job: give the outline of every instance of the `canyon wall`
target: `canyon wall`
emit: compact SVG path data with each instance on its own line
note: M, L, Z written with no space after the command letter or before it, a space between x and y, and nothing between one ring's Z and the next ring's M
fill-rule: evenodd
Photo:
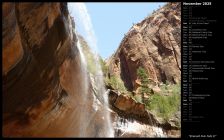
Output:
M82 73L80 55L77 45L77 35L71 31L71 19L67 7L67 3L3 3L3 17L2 21L3 31L3 45L2 49L3 61L3 70L2 74L3 78L3 136L8 137L63 137L80 136L80 131L87 132L86 136L97 136L101 131L101 123L103 123L100 112L93 110L92 106L93 102L93 97L91 93L88 98L88 102L84 102L80 98L83 92ZM86 128L80 130L80 126L84 125L81 122L83 107L81 106L85 106L85 111L91 113L88 117L89 122L85 122ZM91 122L99 122L97 123L89 123Z
M140 67L144 68L150 80L156 85L160 83L166 83L167 81L175 84L180 82L181 64L181 42L181 3L169 3L160 8L142 21L132 26L130 30L126 33L117 50L107 61L107 64L109 68L109 75L116 75L120 76L124 83L127 89L130 91L136 90L138 84L137 69Z
M180 137L181 121L180 103L181 101L181 90L180 86L181 78L181 3L178 2L174 3L168 3L151 13L144 19L138 23L133 25L125 35L116 51L111 57L106 60L106 65L108 69L106 73L106 79L107 87L110 91L109 97L112 108L117 113L127 119L133 119L145 124L162 128L168 137ZM172 136L169 134L172 132Z

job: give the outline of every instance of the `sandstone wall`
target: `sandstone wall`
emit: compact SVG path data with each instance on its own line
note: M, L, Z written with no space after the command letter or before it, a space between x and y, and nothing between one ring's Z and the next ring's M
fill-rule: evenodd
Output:
M109 72L112 76L114 74L120 76L123 81L125 82L125 86L131 91L137 89L137 70L140 66L144 68L148 75L149 79L155 83L155 85L159 83L168 81L172 83L179 83L181 74L181 50L180 46L181 36L181 3L168 3L167 5L154 12L154 13L139 23L133 25L129 31L124 37L119 47L114 55L106 62L109 67Z
M3 70L2 74L3 78L3 136L18 137L22 136L29 137L49 137L78 136L80 131L78 126L81 126L80 122L82 106L87 106L86 111L92 112L92 104L93 100L92 96L88 98L89 103L83 103L80 97L82 90L82 76L80 70L80 55L76 45L77 40L75 33L73 36L70 28L71 22L66 3L3 3L3 17L2 21L3 31ZM85 131L91 135L96 134L94 126L90 126ZM93 121L96 115L93 111L89 117L89 121Z

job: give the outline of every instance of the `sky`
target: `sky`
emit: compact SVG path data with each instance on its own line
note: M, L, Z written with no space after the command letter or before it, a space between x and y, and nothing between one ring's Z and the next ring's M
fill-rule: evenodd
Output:
M100 55L103 59L105 59L109 57L115 52L124 36L129 30L132 26L132 25L140 22L146 17L154 11L152 10L156 10L160 7L158 6L162 6L166 3L157 2L153 3L154 2L142 3L93 3L89 2L85 4L92 23L91 27L94 31L94 35L96 39L96 42L97 50ZM85 34L78 22L76 24L77 32L81 34L86 39Z

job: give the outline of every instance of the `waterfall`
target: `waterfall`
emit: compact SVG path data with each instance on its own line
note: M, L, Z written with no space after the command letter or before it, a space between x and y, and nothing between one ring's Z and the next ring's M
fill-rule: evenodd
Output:
M71 16L78 20L76 23L77 26L81 26L85 34L84 36L94 55L95 62L96 72L94 76L94 83L95 85L98 98L102 100L101 101L103 108L101 108L103 113L102 120L103 120L102 129L103 127L103 132L97 132L101 134L95 134L90 136L110 137L114 137L114 131L112 125L108 104L108 96L106 93L105 87L103 79L103 74L100 63L99 62L99 57L97 51L97 43L96 38L94 34L93 26L92 25L90 16L84 3L68 3L68 8ZM88 95L85 94L90 94L92 93L88 93L88 80L86 80L89 75L87 75L86 70L86 65L85 56L83 55L79 40L78 40L77 44L80 54L81 63L83 73L84 81L84 88L86 88L83 92L82 97L84 102L88 102L86 99ZM88 122L89 122L91 118L87 118L92 114L88 114L89 112L85 110L83 110L80 114L80 126L79 124L80 130L79 135L80 137L84 137L89 136L85 130L86 130L88 126ZM96 98L94 94L93 97L93 101L92 108L94 108L96 112L99 109L96 107L98 103ZM95 129L94 127L91 129Z
M145 124L143 124L135 120L131 120L123 118L118 116L117 119L117 121L115 123L116 136L114 137L152 137L159 137L163 138L168 136L163 132L162 128Z
M113 125L112 124L109 110L108 99L108 94L110 90L106 91L103 79L103 73L99 61L99 57L97 49L97 42L96 37L94 34L93 26L92 25L90 16L84 3L68 3L68 6L70 14L75 19L76 23L76 27L81 26L84 33L83 37L85 38L94 55L94 60L96 69L96 73L92 74L87 74L87 65L85 56L83 53L81 45L79 39L78 39L77 43L77 47L79 51L81 63L81 76L83 79L81 84L83 89L79 90L84 93L82 93L80 98L81 102L85 103L90 102L88 97L89 94L93 94L92 98L93 102L92 103L92 108L93 112L89 111L87 106L82 106L81 111L79 115L79 129L78 136L81 137L124 137L128 136L139 137L166 137L162 129L156 126L154 126L151 117L150 120L152 125L143 124L135 120L122 118L118 116ZM94 112L97 113L100 109L103 112L100 114L101 120L101 124L95 124L92 126L101 125L101 130L96 130L99 128L94 127L90 127L90 123L98 123L96 122L91 122ZM89 86L89 79L93 87L93 93L88 90ZM85 131L89 128L91 128L95 134L89 133ZM116 134L114 133L114 129L116 130ZM72 32L72 26L70 30ZM71 32L71 37L73 37L72 34Z

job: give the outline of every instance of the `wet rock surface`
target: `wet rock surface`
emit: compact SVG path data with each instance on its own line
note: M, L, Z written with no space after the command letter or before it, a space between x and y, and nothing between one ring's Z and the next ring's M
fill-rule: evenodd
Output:
M3 137L71 137L82 136L81 132L85 132L86 137L90 136L94 137L103 136L106 129L102 124L104 121L101 107L97 111L93 109L94 98L90 86L84 88L83 77L83 72L81 66L80 53L77 46L77 35L71 30L71 18L68 12L67 3L3 3L3 17L2 21L3 29L3 81ZM83 95L85 92L89 93L85 101Z
M176 121L174 120L170 122L162 122L151 112L146 109L144 104L137 102L130 97L127 96L123 94L119 94L118 91L114 90L110 90L109 95L109 100L110 106L114 112L115 112L120 116L126 119L132 120L136 120L141 123L153 126L157 126L163 128L163 129L168 131L171 130L178 130L180 129L176 126L175 122L177 122L177 120ZM173 118L175 119L181 119L179 118ZM180 116L180 113L179 115L176 116ZM113 116L112 118L114 118Z
M67 67L73 67L71 59L77 62L79 60L73 58L78 55L78 51L73 51L77 53L72 53L71 49L76 49L72 43L69 33L68 24L68 16L66 13L66 6L62 3L3 3L3 74L3 136L33 136L40 134L39 136L44 135L46 128L50 126L60 114L66 113L69 109L65 107L68 100L67 96L69 96L68 90L63 86L61 78L66 75L64 68L66 63ZM49 116L54 115L54 118ZM62 119L65 116L61 115Z

